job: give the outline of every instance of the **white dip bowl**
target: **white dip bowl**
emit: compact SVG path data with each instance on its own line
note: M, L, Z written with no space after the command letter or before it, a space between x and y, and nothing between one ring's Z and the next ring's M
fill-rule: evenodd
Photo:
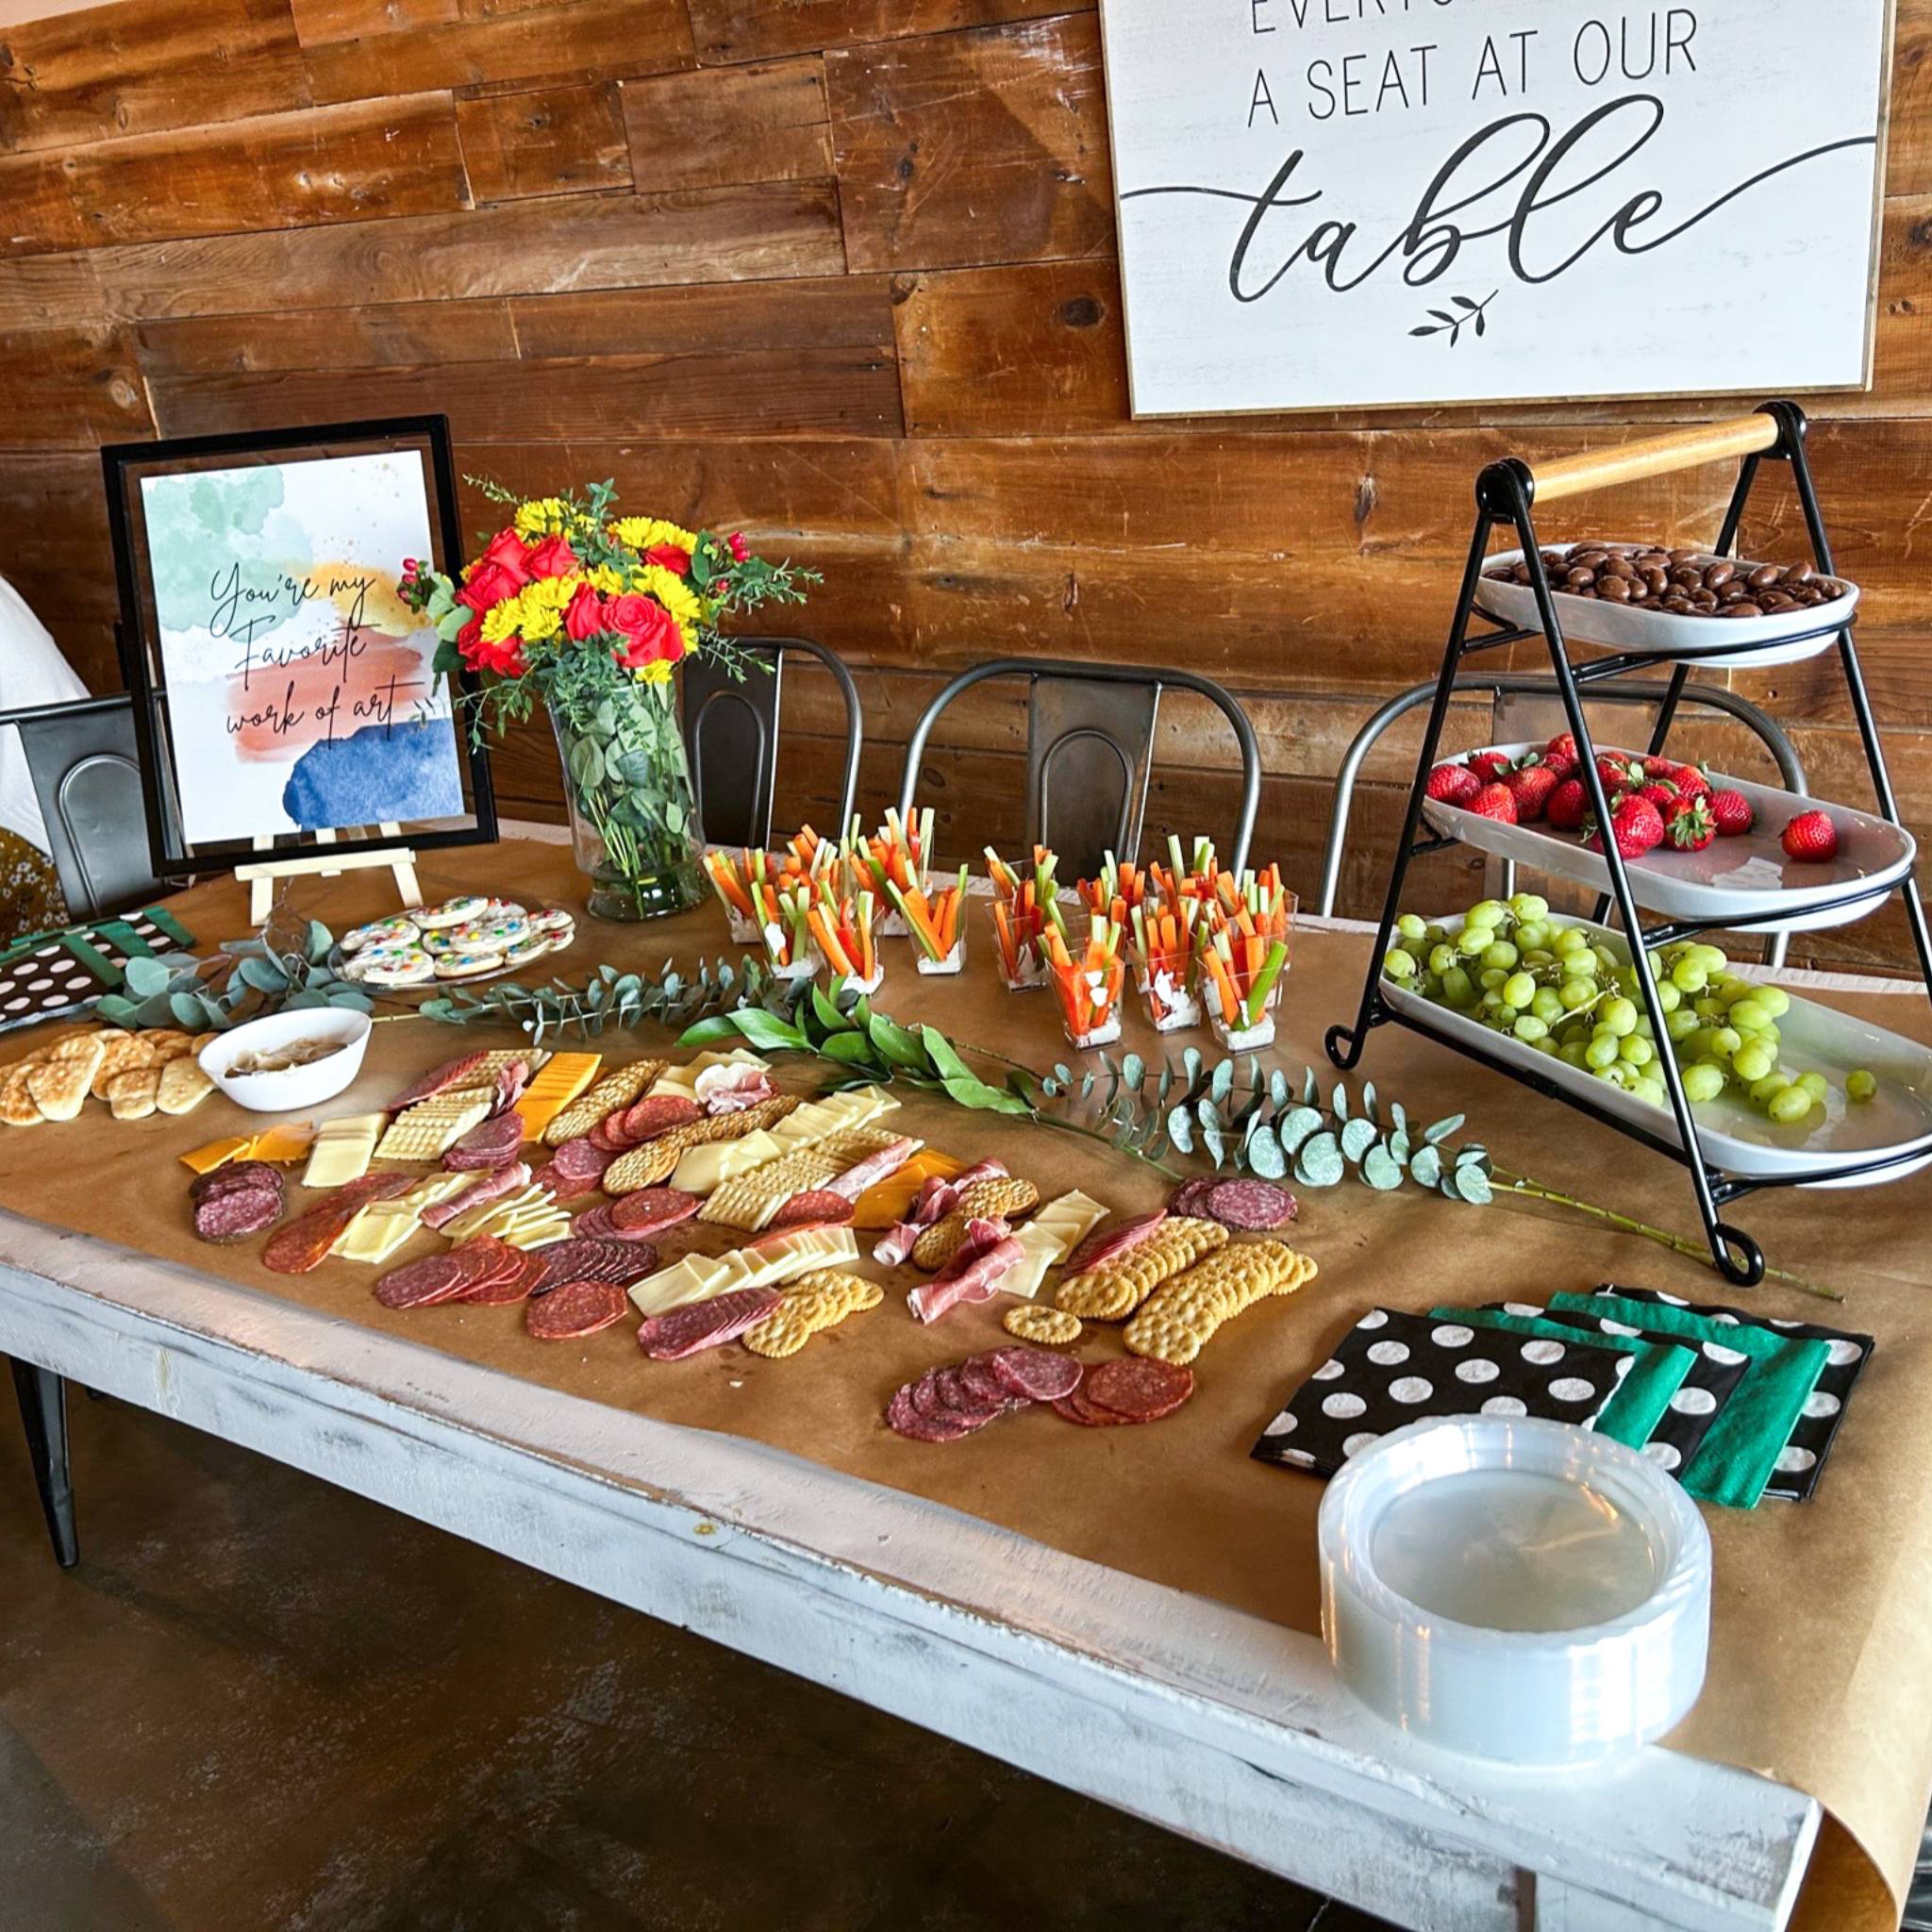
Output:
M372 1027L370 1015L337 1007L287 1010L254 1020L216 1036L196 1057L203 1070L227 1097L249 1111L282 1112L312 1107L340 1093L356 1079L363 1061ZM340 1050L308 1063L272 1073L237 1073L229 1071L237 1059L267 1055L298 1040L331 1038L343 1042Z

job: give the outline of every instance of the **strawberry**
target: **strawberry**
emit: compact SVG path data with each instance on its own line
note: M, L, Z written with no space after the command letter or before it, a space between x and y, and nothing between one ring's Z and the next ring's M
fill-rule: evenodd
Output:
M1478 815L1513 825L1519 822L1516 799L1509 788L1499 782L1484 784L1467 808Z
M1566 731L1552 739L1545 749L1544 761L1566 760L1574 769L1580 760L1574 735Z
M1549 797L1546 808L1547 822L1554 830L1574 831L1581 827L1590 811L1588 793L1582 780L1573 777L1562 779Z
M1707 801L1719 836L1733 837L1749 833L1755 825L1755 810L1741 793L1734 790L1727 789L1710 793Z
M1481 789L1482 780L1466 766L1446 761L1433 768L1428 778L1426 794L1429 800L1465 807Z
M1680 795L1678 788L1668 779L1653 778L1638 788L1636 795L1648 800L1657 807L1660 814L1667 816L1670 808L1677 803Z
M1782 835L1783 849L1792 860L1802 862L1825 862L1836 857L1839 846L1839 838L1835 824L1824 811L1814 809L1799 813L1787 824Z
M1511 762L1505 754L1495 751L1473 753L1466 760L1467 767L1485 785L1496 783L1511 769Z
M1697 767L1689 764L1677 766L1674 774L1674 780L1680 793L1708 795L1712 789L1707 778Z
M1693 793L1676 799L1665 816L1665 841L1674 849L1685 851L1699 851L1709 845L1717 835L1717 824L1705 796Z
M1660 755L1646 755L1641 761L1646 777L1657 779L1674 779L1680 768L1676 761Z
M1620 854L1626 861L1641 858L1661 842L1664 835L1663 821L1655 804L1632 792L1617 801L1612 815L1612 829ZM1587 842L1591 850L1603 850L1601 832L1592 832Z
M1519 823L1531 824L1542 818L1548 802L1557 787L1558 779L1544 765L1529 765L1518 769L1503 780L1515 800Z
M1560 782L1573 776L1580 768L1580 761L1574 757L1558 752L1545 754L1541 761L1542 768L1552 773Z
M1642 761L1623 754L1598 754L1597 768L1605 791L1612 795L1624 791L1633 789L1644 783L1646 778Z

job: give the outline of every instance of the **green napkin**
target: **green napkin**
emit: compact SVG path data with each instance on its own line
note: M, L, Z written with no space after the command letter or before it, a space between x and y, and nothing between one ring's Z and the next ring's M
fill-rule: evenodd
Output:
M1724 1406L1697 1453L1680 1478L1692 1496L1727 1507L1753 1507L1758 1502L1790 1436L1830 1357L1827 1344L1742 1324L1726 1324L1672 1305L1567 1291L1552 1297L1551 1307L1617 1322L1651 1334L1666 1334L1704 1347L1727 1349L1752 1357L1743 1379Z
M1431 1310L1431 1319L1517 1334L1529 1338L1629 1356L1635 1359L1596 1421L1596 1432L1641 1451L1694 1364L1690 1350L1672 1344L1582 1332L1574 1328L1540 1319L1515 1316L1495 1309L1439 1307Z

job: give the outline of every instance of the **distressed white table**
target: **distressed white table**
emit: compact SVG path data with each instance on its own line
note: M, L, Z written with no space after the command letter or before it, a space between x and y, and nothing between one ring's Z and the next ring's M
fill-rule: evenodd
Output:
M1357 1705L1333 1680L1319 1641L1293 1630L1085 1561L930 1503L822 1469L751 1441L670 1425L549 1391L148 1257L0 1211L0 1352L240 1443L637 1609L696 1631L1264 1868L1424 1932L1777 1932L1790 1915L1821 1821L1813 1799L1755 1776L1654 1748L1611 1778L1578 1784L1507 1774L1424 1750Z

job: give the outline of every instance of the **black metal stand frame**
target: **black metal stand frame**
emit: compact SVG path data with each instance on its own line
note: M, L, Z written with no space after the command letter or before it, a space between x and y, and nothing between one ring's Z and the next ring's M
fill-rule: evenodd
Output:
M1527 563L1544 641L1596 822L1607 826L1611 817L1582 706L1588 686L1661 661L1672 662L1648 745L1652 756L1663 752L1690 671L1702 658L1740 656L1739 647L1722 640L1665 660L1644 654L1611 654L1576 666L1571 659L1533 521L1535 477L1527 463L1511 457L1487 466L1476 480L1476 524L1355 1025L1330 1027L1324 1042L1331 1060L1345 1072L1357 1066L1372 1029L1392 1022L1440 1041L1671 1157L1686 1168L1713 1261L1727 1279L1748 1287L1762 1281L1766 1260L1757 1241L1721 1218L1728 1204L1763 1189L1879 1176L1920 1163L1932 1149L1932 1135L1864 1164L1768 1178L1734 1176L1708 1159L1668 1040L1666 1017L1652 975L1638 974L1640 996L1660 1047L1657 1061L1679 1138L1676 1142L1526 1069L1519 1069L1390 1005L1382 994L1382 968L1411 860L1461 841L1446 837L1420 837L1428 774L1435 765L1459 668L1467 657L1538 638L1538 631L1503 625L1475 608L1492 532L1501 525L1514 530ZM1763 461L1784 462L1791 471L1818 572L1836 573L1805 449L1807 420L1795 403L1773 400L1759 408L1778 427L1774 445L1744 457L1714 551L1733 555L1742 516ZM1777 645L1833 635L1880 812L1893 825L1902 824L1849 623L1782 637ZM1610 890L1595 909L1600 924L1612 904L1634 959L1662 944L1715 927L1680 921L1644 929L1616 841L1604 840ZM1932 941L1914 868L1893 890L1903 893L1924 982L1932 999ZM1868 886L1852 885L1824 910L1874 900ZM1725 930L1780 922L1723 922ZM1488 628L1471 636L1475 617Z

